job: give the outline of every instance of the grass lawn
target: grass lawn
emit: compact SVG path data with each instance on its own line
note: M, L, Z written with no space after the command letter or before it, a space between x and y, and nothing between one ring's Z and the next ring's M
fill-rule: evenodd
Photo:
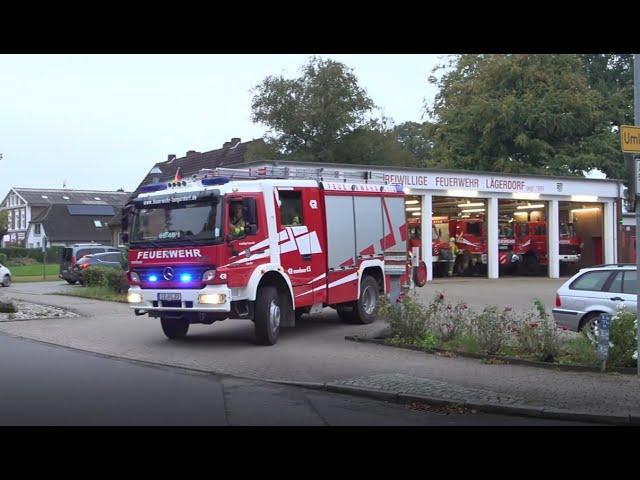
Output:
M75 288L68 292L52 293L54 295L61 295L72 296L95 299L109 301L124 303L127 303L127 297L126 293L119 294L114 292L108 288L104 287L86 287L81 287Z
M42 279L43 268L43 264L35 264L33 265L15 266L7 265L7 268L11 271L12 277L16 278L19 277L27 277L38 276ZM58 278L59 270L60 269L59 264L51 264L47 263L46 268L46 275L53 277Z

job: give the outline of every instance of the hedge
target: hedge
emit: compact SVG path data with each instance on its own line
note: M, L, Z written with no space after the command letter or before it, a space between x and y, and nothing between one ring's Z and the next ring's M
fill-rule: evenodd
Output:
M0 264L4 264L3 265L7 263L8 255L4 253L0 253Z
M125 271L118 269L105 267L91 266L82 272L83 283L87 286L103 286L117 293L123 293L127 291L128 285Z
M7 255L7 259L20 258L31 258L42 264L44 255L41 248L7 247L9 248L0 248L0 255ZM47 263L55 263L60 262L64 247L60 246L55 246L47 249Z

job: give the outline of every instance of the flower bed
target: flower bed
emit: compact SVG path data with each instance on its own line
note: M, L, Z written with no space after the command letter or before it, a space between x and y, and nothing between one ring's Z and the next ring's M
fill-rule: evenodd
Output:
M516 311L509 307L488 306L479 311L474 311L464 303L452 304L447 302L443 293L438 293L427 306L423 306L411 295L404 296L397 304L391 304L383 298L378 307L378 315L389 324L390 334L383 340L387 345L416 348L426 351L449 352L496 359L501 358L553 365L570 365L593 368L600 364L596 354L596 340L585 333L578 334L559 329L540 300L535 300L532 308L526 311ZM637 361L636 342L637 328L634 315L622 308L612 321L610 352L607 364L610 369L635 366Z

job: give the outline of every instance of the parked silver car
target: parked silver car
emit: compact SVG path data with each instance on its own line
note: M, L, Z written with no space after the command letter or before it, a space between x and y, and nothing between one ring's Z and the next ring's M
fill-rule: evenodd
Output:
M11 273L9 269L1 264L0 265L0 286L7 287L11 286Z
M582 269L561 286L557 291L555 307L552 311L557 325L575 331L579 331L586 327L593 331L594 325L601 313L615 314L618 308L622 306L635 313L637 312L637 293L638 283L636 266L632 264L611 264Z

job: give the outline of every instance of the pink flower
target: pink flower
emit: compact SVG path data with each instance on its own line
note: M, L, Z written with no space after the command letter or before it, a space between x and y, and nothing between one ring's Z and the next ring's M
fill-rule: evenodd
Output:
M468 308L467 304L463 304L462 307L463 309L467 309Z
M538 323L533 323L529 324L530 328L536 328L538 327Z
M567 331L569 329L565 326L563 326L562 329L563 331Z
M442 300L444 299L444 297L443 293L439 293L439 299Z

